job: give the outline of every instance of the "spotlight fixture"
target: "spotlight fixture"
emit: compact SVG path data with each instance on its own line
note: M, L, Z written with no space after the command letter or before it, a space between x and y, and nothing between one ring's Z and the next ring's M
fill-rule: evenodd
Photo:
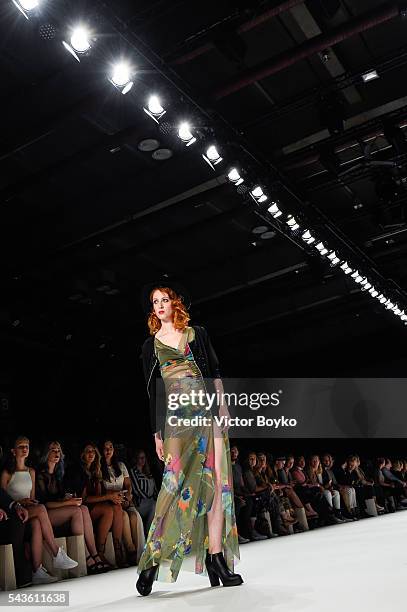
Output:
M250 191L250 194L256 203L261 203L267 200L268 198L264 193L261 187L260 186L256 186L253 190Z
M128 93L131 89L135 83L131 79L132 74L130 66L124 62L119 62L113 66L113 69L109 81L124 95Z
M233 183L236 187L237 186L241 185L244 181L239 172L236 168L232 168L229 172L227 176L229 181Z
M329 256L327 256L333 266L337 265L340 261L335 252L336 251L332 251L332 252L327 255Z
M351 267L349 266L347 262L344 262L340 267L344 272L347 275L351 273L353 271Z
M40 1L41 0L11 0L18 9L26 18L27 19L29 19L29 13L39 7Z
M288 219L286 222L286 224L290 227L291 231L295 231L295 230L299 229L299 225L293 215L289 215Z
M307 230L302 234L302 239L308 244L312 244L314 241L315 243L315 236L314 238L309 230Z
M278 208L278 206L276 202L272 202L272 203L268 209L268 212L275 218L277 218L281 216L282 215L282 211Z
M178 135L181 140L187 145L185 146L189 146L196 142L196 138L193 135L191 131L190 126L187 122L183 122L179 127L178 131Z
M373 298L377 297L378 296L378 292L373 286L369 291L369 292Z
M328 249L326 248L322 242L320 242L316 245L316 249L320 252L320 255L325 255L327 252L328 254Z
M214 166L220 163L223 159L220 155L216 147L217 146L212 145L207 148L206 152L207 153L202 155L203 158L213 170L216 170Z
M70 39L70 42L62 41L64 48L80 63L80 56L85 54L91 49L90 34L86 27L78 26L73 29Z
M362 81L366 83L379 78L379 74L378 74L377 70L373 69L372 70L365 72L367 73L362 74Z
M143 109L147 115L151 117L157 124L159 121L167 111L162 107L160 99L157 95L151 95L148 100L147 108L143 107Z

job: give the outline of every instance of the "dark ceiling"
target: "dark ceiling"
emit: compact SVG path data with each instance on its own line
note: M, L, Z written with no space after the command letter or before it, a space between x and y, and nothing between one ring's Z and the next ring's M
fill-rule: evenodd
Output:
M403 18L403 3L369 0L251 1L237 0L202 3L170 0L155 1L41 0L41 10L25 19L11 0L2 0L0 12L0 49L2 120L0 139L1 288L0 327L3 341L24 347L83 354L128 355L146 336L145 319L139 304L139 290L145 282L166 275L180 279L191 290L193 322L204 324L216 338L219 351L237 373L240 348L250 353L254 371L269 358L291 360L294 351L299 361L310 352L338 346L356 351L355 344L383 342L386 355L397 341L402 355L406 329L402 322L347 277L311 251L270 216L264 208L224 179L230 161L248 172L246 182L259 179L281 208L315 224L321 237L348 254L405 308L407 283L406 255L407 117L407 18ZM71 25L79 21L90 24L96 37L90 53L78 62L60 45ZM112 61L122 56L135 66L134 88L125 96L106 79ZM167 112L158 126L142 109L150 93L159 93ZM213 170L200 157L205 145L216 141L226 159ZM173 157L160 161L138 147L146 138L158 139L160 149L170 149ZM177 138L175 127L187 118L199 137L190 148ZM380 77L365 84L361 75L374 68ZM271 232L267 240L252 231L261 225Z

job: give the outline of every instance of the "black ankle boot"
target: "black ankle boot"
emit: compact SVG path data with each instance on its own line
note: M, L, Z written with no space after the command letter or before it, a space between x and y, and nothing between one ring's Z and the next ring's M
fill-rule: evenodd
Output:
M159 565L155 565L151 567L142 571L139 576L138 580L136 584L136 588L141 595L146 596L150 594L152 589L153 584Z
M207 551L205 563L211 586L219 586L219 578L222 582L223 586L236 586L243 583L243 579L239 574L235 574L228 568L222 552L211 554Z

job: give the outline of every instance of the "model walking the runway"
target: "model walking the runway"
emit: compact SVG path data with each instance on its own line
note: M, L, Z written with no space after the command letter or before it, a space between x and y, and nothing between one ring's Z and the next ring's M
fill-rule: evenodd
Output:
M195 391L222 393L223 389L217 358L206 330L199 326L188 326L190 301L184 288L176 283L166 281L164 286L158 282L150 284L143 289L143 304L148 316L150 336L144 343L142 350L143 366L150 402L150 417L158 456L165 464L161 489L158 496L155 513L138 567L139 577L136 586L141 596L150 594L154 580L165 582L175 582L182 564L192 558L195 573L208 575L211 585L235 586L243 583L241 576L233 572L235 560L240 558L234 506L233 483L227 425L221 431L212 417L217 413L216 406L207 411L207 406L193 401L184 402L175 409L161 406L156 382L162 380L165 390L164 396ZM221 401L218 415L229 416L226 405ZM197 417L198 426L189 426L183 420Z

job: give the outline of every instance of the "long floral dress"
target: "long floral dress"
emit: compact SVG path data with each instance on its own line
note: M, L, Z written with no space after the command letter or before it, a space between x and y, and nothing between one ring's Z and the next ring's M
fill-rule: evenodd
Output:
M184 569L189 569L198 574L206 575L205 558L209 543L207 513L211 508L214 497L214 429L216 425L209 410L204 406L190 403L171 411L171 415L184 418L198 416L207 417L203 425L195 427L179 427L166 425L164 440L164 459L165 463L162 484L157 500L155 515L151 524L145 546L138 565L137 573L159 563L156 580L163 582L175 582L182 564ZM155 352L158 358L166 393L206 390L205 385L188 343L194 339L194 329L188 326L184 331L177 349L164 344L158 338L154 339ZM234 505L233 482L228 433L216 430L223 439L221 465L223 525L222 546L226 562L231 571L240 557Z

